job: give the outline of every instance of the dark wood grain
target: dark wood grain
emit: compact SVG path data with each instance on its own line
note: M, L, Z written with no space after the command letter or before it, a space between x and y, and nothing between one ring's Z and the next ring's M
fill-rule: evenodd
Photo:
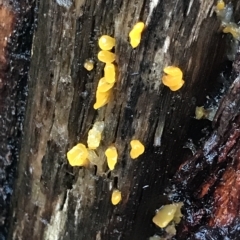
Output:
M13 183L15 176L16 165L19 158L19 150L23 127L23 120L25 112L27 92L27 76L29 68L31 45L32 42L33 28L34 4L30 1L4 1L0 0L0 239L5 239L4 236L7 232L7 225L9 214L9 208L10 200L13 190Z

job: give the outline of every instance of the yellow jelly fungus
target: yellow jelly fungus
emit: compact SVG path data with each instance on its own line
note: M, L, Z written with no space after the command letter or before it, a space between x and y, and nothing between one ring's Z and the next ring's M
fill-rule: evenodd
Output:
M177 209L175 213L173 221L177 224L180 223L181 219L183 215L181 212L181 209L183 206L184 205L183 202L178 202L180 203L174 203L177 205Z
M203 118L208 118L209 114L209 112L205 109L203 108L205 107L196 107L195 112L195 117L198 121L199 120Z
M71 166L82 166L86 167L87 166L89 162L87 158L88 156L88 151L85 145L83 144L77 144L77 145L72 148L72 149L67 152L67 158Z
M103 50L99 52L98 55L98 59L102 62L107 63L111 63L115 61L115 54L109 51Z
M141 155L145 150L145 148L143 144L138 140L133 140L130 142L131 148L130 155L132 159L135 159Z
M106 154L108 166L110 170L114 170L115 166L117 162L117 159L118 155L116 147L113 146L109 147L108 148L105 152L105 156Z
M89 60L87 60L86 62L85 60L84 67L85 69L89 71L91 71L94 67L93 61Z
M135 48L140 44L141 38L141 34L143 30L145 25L144 24L143 22L138 22L138 23L134 25L133 29L131 30L129 34L130 42L130 43L133 48Z
M98 84L97 91L102 92L106 92L111 89L114 85L114 83L110 83L106 82L105 76L104 78L102 78L100 79Z
M229 23L223 30L224 33L228 33L232 34L233 38L238 39L239 41L240 37L240 30L238 26L234 23Z
M183 203L174 203L176 204L171 204L163 206L156 214L153 218L152 220L155 224L161 228L165 228L171 221L176 221L174 222L179 223L181 219L182 215L181 210L182 205L183 207ZM176 218L175 216L176 214Z
M111 201L113 205L117 205L122 199L122 196L120 191L119 190L115 190L112 192Z
M88 133L88 139L87 141L89 150L90 149L95 149L99 146L101 139L101 133L97 131L96 131L93 129L91 129Z
M104 68L104 77L106 82L109 83L115 83L116 79L116 72L114 64L110 63L107 63Z
M183 78L183 74L181 70L182 69L177 68L179 67L171 66L167 66L169 67L165 67L163 71L164 71L164 73L168 74L168 75L176 77L181 79Z
M104 122L96 122L95 124L94 122L93 128L89 130L88 134L87 145L88 143L88 148L91 149L96 149L100 144L101 139L102 137L102 133L104 126Z
M106 92L101 92L97 91L96 96L96 102L93 107L95 108L93 109L98 109L102 107L108 103L110 99L110 91L112 90L110 90Z
M219 0L217 3L216 9L219 11L224 9L225 8L225 4L223 0Z
M104 36L101 36L98 42L99 46L102 50L111 50L115 45L115 39L107 35L102 35Z
M172 91L176 91L180 89L183 85L184 84L184 80L182 79L183 75L182 71L177 67L171 66L165 67L163 71L168 75L164 75L162 78L162 82L164 85L169 87Z

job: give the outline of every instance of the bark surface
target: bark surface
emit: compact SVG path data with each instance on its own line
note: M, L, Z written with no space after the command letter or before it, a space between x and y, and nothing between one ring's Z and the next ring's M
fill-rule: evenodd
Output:
M220 24L213 11L214 0L199 1L195 0L184 1L176 0L166 1L160 0L152 1L102 0L98 1L82 0L44 0L37 4L37 24L34 35L28 85L29 89L28 101L24 125L24 134L22 140L9 222L8 239L80 239L142 239L146 239L160 231L151 221L156 209L167 202L165 188L184 159L191 154L188 149L183 148L193 129L198 135L193 118L196 106L203 105L207 95L218 85L217 76L225 57L225 41L220 31ZM88 131L96 120L103 120L106 126L104 130L103 139L99 151L103 151L113 142L119 151L119 159L115 170L109 173L105 165L93 166L87 169L70 167L66 158L66 152L78 142L86 143ZM108 34L116 38L115 52L117 57L118 78L109 104L97 111L93 108L98 80L102 77L104 65L97 60L98 47L97 40L102 34ZM177 65L184 71L185 86L179 91L172 92L161 84L162 70L166 65ZM128 34L134 24L140 20L145 22L146 26L140 46L133 50L128 41ZM134 138L139 139L145 144L146 152L137 160L131 160L129 154L129 141ZM117 206L112 206L110 200L112 189L116 187L122 191L122 202ZM88 73L83 66L85 59L94 59L95 69ZM233 1L236 12L240 7L240 3Z

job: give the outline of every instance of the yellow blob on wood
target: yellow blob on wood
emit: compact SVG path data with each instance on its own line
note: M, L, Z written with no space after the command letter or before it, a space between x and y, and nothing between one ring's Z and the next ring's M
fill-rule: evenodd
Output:
M230 33L233 37L234 38L238 40L240 40L240 28L235 24L237 23L229 23L223 30L224 33Z
M196 107L195 112L195 117L198 121L199 120L203 118L207 118L209 114L209 112L205 109L204 109L203 105L202 107Z
M85 69L89 71L91 71L94 67L93 61L89 60L87 60L86 62L85 60L84 67Z
M110 170L114 170L115 166L117 162L118 155L116 147L112 146L110 146L110 148L109 146L105 152L105 154L107 158L107 163Z
M102 132L104 128L104 123L103 121L101 122L95 122L92 129L90 129L88 133L88 137L87 142L89 150L90 149L96 149L100 144L100 143L102 136Z
M110 99L110 96L111 90L110 90L106 92L101 92L97 91L96 96L96 102L93 107L95 108L93 109L98 109L102 107L108 103Z
M145 149L144 145L138 140L133 140L130 142L131 148L130 155L132 159L136 159L137 158L142 154L144 153Z
M184 80L182 79L183 75L182 71L178 67L172 66L167 66L169 67L165 67L163 71L167 74L162 77L162 83L170 88L170 90L175 91L179 90L183 85L184 84Z
M71 166L82 166L86 167L87 166L89 162L87 158L88 156L88 151L85 145L83 144L77 144L77 145L72 148L72 149L67 152L67 158Z
M118 190L114 190L112 193L111 201L113 205L117 205L122 199L122 195L120 191Z
M103 50L98 53L98 57L99 61L106 63L111 63L115 61L115 57L116 57L114 53L110 52L110 51Z
M114 64L110 63L107 63L104 68L104 77L106 82L109 83L115 83L116 79L116 70Z
M104 77L100 79L98 84L97 91L102 92L106 92L111 89L114 85L114 83L108 83L105 78L106 77Z
M101 36L98 42L99 46L102 50L111 50L115 45L115 39L107 35L102 35L104 36Z
M183 207L183 203L174 203L176 204L171 204L163 206L161 209L159 209L155 216L154 216L152 220L155 224L161 228L165 228L171 221L176 221L174 222L179 223L181 219L182 215L181 210L182 205Z
M141 35L145 25L144 24L143 22L138 22L138 23L134 25L133 29L131 30L129 34L130 42L131 46L134 48L136 48L140 43L141 39Z
M223 10L225 8L225 4L223 0L219 0L217 3L216 9L219 10Z

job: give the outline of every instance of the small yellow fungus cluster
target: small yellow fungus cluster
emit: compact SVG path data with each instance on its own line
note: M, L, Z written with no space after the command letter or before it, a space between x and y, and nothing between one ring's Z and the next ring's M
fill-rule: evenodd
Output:
M98 85L96 95L96 102L93 107L95 108L93 109L98 109L105 105L109 102L111 93L111 89L113 88L114 84L116 81L116 71L115 66L113 63L115 60L115 54L109 51L110 50L115 46L115 39L107 35L104 35L100 37L99 42L99 46L102 50L98 53L98 59L106 64L104 68L104 77L100 79Z
M208 118L209 113L208 112L206 109L205 110L203 106L201 107L196 107L195 112L195 117L198 121L199 120L203 118Z
M132 48L136 48L140 43L141 39L141 35L143 30L145 26L143 22L138 22L138 23L134 25L133 29L130 31L129 35L130 41L130 45L131 43Z
M110 148L109 146L105 152L105 154L107 158L107 163L110 170L114 170L115 166L117 162L118 155L116 147L112 146L110 146Z
M231 22L225 26L223 30L224 33L230 33L233 37L234 38L238 40L240 40L240 29L238 25L235 23Z
M183 207L183 203L181 202L179 203L177 203L166 205L159 209L156 214L153 218L152 220L155 224L161 228L163 228L167 227L168 224L173 221L174 223L178 224L181 220L182 215L181 210L182 205Z
M113 190L111 198L111 201L113 205L117 205L122 199L122 196L121 191L120 191L116 189L114 190Z
M136 159L137 158L142 154L144 153L145 149L144 145L138 140L133 140L130 142L131 148L130 155L132 159Z
M224 10L225 6L225 4L223 0L220 0L217 2L216 9L218 11Z
M102 137L102 133L104 128L104 122L102 121L98 121L100 122L95 122L92 129L90 129L88 133L88 137L87 142L89 150L90 149L94 149L99 148L97 147L101 144L100 143Z
M89 71L91 71L94 67L93 61L91 60L86 60L84 64L84 68Z
M172 91L176 91L180 89L183 85L184 84L184 80L182 79L183 75L182 71L178 67L172 66L167 66L169 67L165 67L163 71L167 74L162 77L162 82L164 85L169 87Z
M88 157L88 151L85 145L83 144L77 144L77 145L72 148L72 149L67 152L67 158L71 166L81 166L85 167L89 164Z
M223 28L223 32L226 33L230 33L233 37L235 39L240 40L240 29L238 25L236 23L232 22L233 7L231 3L225 4L223 0L219 0L215 8L215 11L218 17L221 21L222 26Z

